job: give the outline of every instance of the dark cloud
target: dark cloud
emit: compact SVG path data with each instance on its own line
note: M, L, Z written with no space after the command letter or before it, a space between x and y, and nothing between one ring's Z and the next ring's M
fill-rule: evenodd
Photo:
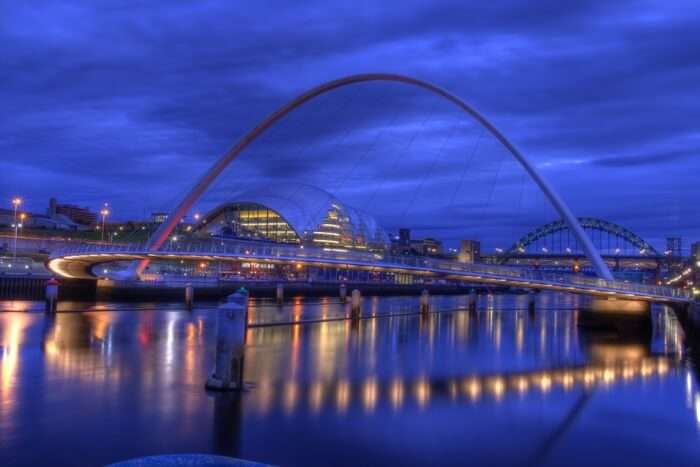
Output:
M700 209L696 207L699 131L700 36L692 2L507 1L499 2L432 1L340 2L120 2L5 2L0 20L0 103L0 200L22 193L31 209L41 210L49 195L95 207L109 199L120 217L139 217L169 207L197 177L261 119L312 85L343 75L374 70L402 73L432 81L458 94L484 112L537 165L579 214L610 218L659 243L669 234L700 238ZM486 243L503 245L556 215L507 153L453 107L425 93L388 83L369 83L319 98L283 121L243 153L197 207L203 209L245 187L292 180L316 184L372 211L391 229L404 224L443 238L486 237Z

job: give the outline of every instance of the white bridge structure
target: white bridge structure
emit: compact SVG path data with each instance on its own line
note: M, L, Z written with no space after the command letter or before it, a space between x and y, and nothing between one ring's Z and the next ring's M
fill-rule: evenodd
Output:
M429 278L476 284L500 285L526 289L559 291L599 297L672 304L690 303L693 298L689 291L673 287L641 284L564 273L560 274L547 273L518 267L473 263L461 263L455 260L400 256L383 256L370 253L350 251L341 253L312 248L301 248L294 246L258 245L252 242L224 241L208 241L184 243L171 243L155 252L150 250L147 244L82 245L58 250L51 255L48 263L51 270L64 277L89 279L98 277L102 268L115 262L152 261L209 261L236 262L249 261L274 264L299 264L303 266L329 267L409 274Z
M91 270L95 265L116 261L134 261L128 275L136 279L152 260L199 259L226 261L256 260L274 262L293 262L310 265L341 265L351 268L407 272L413 274L435 276L475 283L493 283L533 289L548 289L606 297L659 302L687 302L692 299L687 292L666 287L627 283L615 281L609 268L575 216L561 198L530 162L488 119L459 97L431 83L403 75L383 73L368 73L348 76L321 84L305 92L273 112L247 133L209 168L171 212L167 218L145 245L92 245L64 250L51 255L49 266L56 273L66 277L95 277ZM576 239L599 278L560 274L555 275L502 266L459 263L455 261L405 257L396 258L368 257L345 253L339 254L279 246L254 248L249 246L202 244L179 245L176 250L166 244L170 235L196 202L220 174L257 138L291 112L317 97L340 88L367 82L389 82L412 86L429 92L457 106L497 140L516 160L542 191Z

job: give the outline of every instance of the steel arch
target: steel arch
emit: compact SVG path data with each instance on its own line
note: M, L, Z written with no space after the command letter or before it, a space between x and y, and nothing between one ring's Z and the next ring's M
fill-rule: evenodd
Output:
M614 235L621 238L639 249L648 251L651 255L660 256L659 252L652 246L642 238L630 230L617 224L601 219L590 217L579 217L577 219L582 228L597 230ZM568 225L560 219L540 226L529 232L518 240L507 252L507 256L517 255L520 249L525 248L540 239L557 232L568 229Z
M600 277L609 280L613 279L612 274L593 244L568 207L535 168L497 128L481 114L461 99L449 92L431 83L403 75L383 73L367 73L347 76L318 85L295 98L271 114L246 134L206 172L170 214L168 218L150 238L147 244L149 251L157 251L187 212L225 168L252 142L274 124L295 109L316 97L342 87L363 82L384 81L403 83L425 89L451 102L468 114L497 139L517 160L548 198L550 202L570 228L584 249L589 260ZM142 261L133 272L139 275L147 265L147 261Z

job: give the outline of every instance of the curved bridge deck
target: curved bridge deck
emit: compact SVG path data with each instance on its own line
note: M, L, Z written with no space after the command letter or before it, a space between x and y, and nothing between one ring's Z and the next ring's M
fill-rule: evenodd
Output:
M72 278L96 278L92 270L97 265L119 261L161 260L252 261L280 264L290 263L308 266L330 267L401 273L460 281L477 284L495 284L530 289L552 290L593 296L665 303L690 303L693 299L689 291L671 287L614 281L563 273L548 273L516 267L485 264L466 264L451 260L416 257L394 257L362 252L331 252L318 249L263 245L245 242L217 242L176 243L155 252L149 251L146 244L96 245L82 245L56 251L51 255L48 263L51 270L62 276Z

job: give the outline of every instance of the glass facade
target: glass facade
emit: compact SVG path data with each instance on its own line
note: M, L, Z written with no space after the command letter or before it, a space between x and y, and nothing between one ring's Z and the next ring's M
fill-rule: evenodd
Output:
M252 203L236 203L225 206L210 218L206 219L205 229L210 235L223 237L269 241L279 243L300 244L300 239L294 230L277 212L264 206Z
M388 244L388 237L372 217L367 214L344 205L320 190L305 187L305 189L288 192L284 195L272 196L268 194L248 193L244 199L252 201L233 202L220 206L205 216L199 230L211 236L240 239L255 240L320 248L329 251L343 252L357 250L384 253Z

